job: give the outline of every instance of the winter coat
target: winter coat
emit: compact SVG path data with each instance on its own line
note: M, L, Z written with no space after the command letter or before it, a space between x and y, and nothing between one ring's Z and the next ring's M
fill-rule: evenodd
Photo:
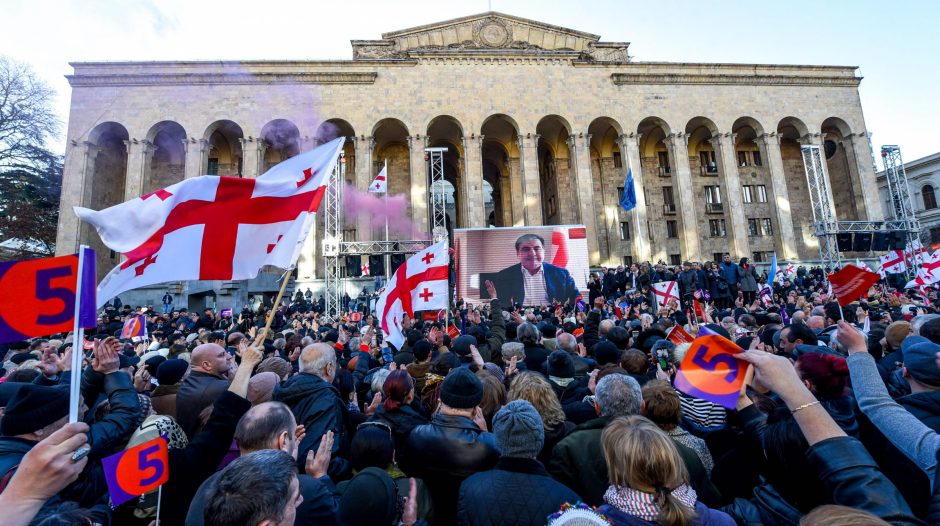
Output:
M348 461L344 459L350 437L348 407L343 401L337 388L314 374L302 373L292 377L276 386L273 395L273 399L284 403L290 407L298 424L304 425L306 434L299 445L297 458L299 470L303 471L308 451L316 451L323 435L328 431L333 431L334 437L331 460L328 473L333 480L340 480L350 471Z
M730 298L731 292L727 279L720 271L716 272L712 271L707 273L708 287L712 299Z
M696 291L701 288L703 284L700 281L700 276L698 272L694 270L690 270L681 272L678 277L680 291L683 296L692 294Z
M494 435L481 430L467 417L446 415L438 413L429 424L416 427L405 443L399 459L399 466L409 476L422 479L430 490L434 513L434 524L449 525L456 523L458 493L461 483L472 474L490 469L496 465L499 456Z
M749 264L747 268L737 266L737 273L739 285L739 290L747 292L755 292L758 290L757 275L756 269L753 264Z
M192 370L189 375L181 384L176 394L177 406L177 421L189 438L194 437L200 425L200 415L204 409L212 405L219 396L228 390L230 381L211 374Z
M370 417L369 421L377 421L387 423L391 428L396 450L401 451L405 442L413 429L419 426L428 424L430 420L425 414L419 400L417 399L409 405L404 405L393 411L386 410L384 404L379 406L374 414Z
M175 421L177 418L177 395L180 388L180 384L172 385L159 385L151 394L151 400L152 406L155 412L160 415L166 415L172 417Z
M551 478L541 463L533 459L502 457L494 469L472 475L461 484L459 493L457 523L462 526L525 526L544 523L547 516L557 511L566 502L574 504L580 500L573 491Z
M543 448L537 458L543 465L547 465L550 460L555 445L563 439L575 429L576 425L569 421L565 420L554 427L550 429L544 429L544 437Z
M700 502L695 502L695 509L696 515L692 523L695 526L735 526L735 521L727 513L717 510L711 509ZM626 513L615 507L605 504L600 507L598 511L603 514L611 521L614 526L654 526L658 524L657 522L650 522Z
M505 321L502 314L501 302L499 298L494 298L490 303L490 328L489 335L485 342L479 343L477 346L478 351L485 362L494 362L501 358L501 353L502 345L506 340Z

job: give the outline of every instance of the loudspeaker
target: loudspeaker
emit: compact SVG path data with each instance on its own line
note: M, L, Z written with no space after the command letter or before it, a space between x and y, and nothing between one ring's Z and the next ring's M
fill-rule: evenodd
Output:
M890 250L904 250L908 241L906 232L896 231L890 232Z
M857 252L867 252L871 250L872 240L872 233L856 233L853 242L852 247L852 251Z
M396 272L397 268L405 262L407 258L405 254L392 254L390 257L390 264L392 275Z
M839 252L848 252L852 251L853 247L853 234L849 233L840 233L836 235L837 241L837 245Z
M357 255L352 256L346 256L345 259L346 277L360 277L362 274L361 261L361 257Z
M890 245L890 241L889 232L875 232L872 238L872 243L871 250L877 252L884 252L889 250Z
M373 276L384 276L385 274L384 257L380 255L369 255L369 262L370 274Z

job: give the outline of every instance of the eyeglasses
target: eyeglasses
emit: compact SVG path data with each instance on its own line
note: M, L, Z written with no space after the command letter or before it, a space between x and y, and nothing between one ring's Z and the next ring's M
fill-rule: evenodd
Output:
M387 424L383 422L377 421L368 421L362 423L357 426L357 431L365 427L373 426L381 428L387 431L391 436L392 432L391 427Z

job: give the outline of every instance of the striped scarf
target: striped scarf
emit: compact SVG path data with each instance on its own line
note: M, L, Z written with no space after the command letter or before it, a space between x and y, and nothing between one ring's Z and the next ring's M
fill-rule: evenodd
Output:
M659 507L655 502L655 495L651 493L646 493L627 487L610 485L604 495L604 501L610 505L629 515L648 521L654 521L658 518L660 511ZM697 498L696 491L684 483L672 491L672 496L678 499L687 507L694 509Z

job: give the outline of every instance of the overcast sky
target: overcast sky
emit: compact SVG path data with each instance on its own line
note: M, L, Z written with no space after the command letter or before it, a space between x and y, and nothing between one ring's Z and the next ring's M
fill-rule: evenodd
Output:
M573 1L491 0L493 10L597 34L607 41L631 41L630 51L636 61L721 62L858 65L864 78L860 89L867 126L876 150L883 144L899 144L906 162L940 151L937 129L940 118L936 95L940 90L940 40L937 36L940 2L929 0L894 2L866 0L827 0L823 2L756 2L752 0ZM258 59L351 59L350 39L379 39L381 33L486 11L489 7L487 0L441 2L418 0L379 1L211 0L0 0L0 53L28 63L58 91L57 112L67 122L70 88L63 76L71 72L68 61L103 60Z

